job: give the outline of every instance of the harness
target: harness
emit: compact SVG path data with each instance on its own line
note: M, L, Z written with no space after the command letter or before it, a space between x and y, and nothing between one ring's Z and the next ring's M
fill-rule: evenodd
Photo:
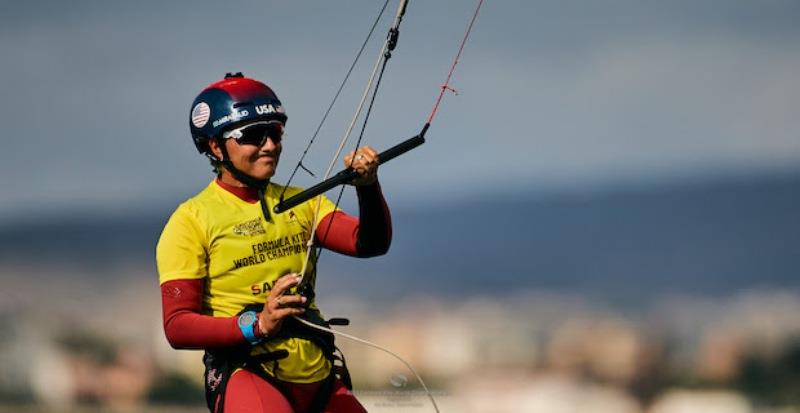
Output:
M244 369L259 376L281 392L287 400L292 401L291 396L283 383L266 372L260 365L267 362L275 362L288 357L288 351L282 350L251 355L252 347L249 343L236 346L206 350L203 359L205 367L204 384L207 405L211 413L223 413L226 389L230 378L237 369ZM329 401L335 380L340 379L348 389L352 390L352 382L343 353L335 346L333 334L321 331L308 327L291 317L287 317L283 321L281 328L277 334L271 336L268 340L278 339L299 338L308 340L318 345L332 365L331 372L323 381L309 408L308 413L321 413ZM312 323L326 327L333 325L348 325L350 320L339 318L324 320L318 312L308 311L304 318ZM244 308L239 314L249 311L262 311L264 304L253 304Z

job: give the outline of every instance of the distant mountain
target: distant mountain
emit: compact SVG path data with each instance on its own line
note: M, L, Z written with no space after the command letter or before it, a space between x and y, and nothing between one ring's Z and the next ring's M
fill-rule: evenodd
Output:
M464 294L498 294L529 289L540 289L585 294L621 303L643 301L664 293L725 294L748 288L800 288L800 174L758 177L684 185L621 189L585 195L535 196L523 193L417 210L394 210L394 242L389 255L369 260L353 259L326 252L321 260L320 290L355 294L376 299L387 299L412 292L429 291L433 295L454 298ZM45 216L34 222L18 222L0 227L0 269L16 264L70 267L109 278L117 265L135 265L154 273L154 247L161 229L173 206L113 218L101 213L70 216Z
M342 285L353 286L360 282L390 291L429 289L438 294L496 294L528 289L544 289L598 296L622 304L645 300L664 293L700 294L725 294L748 288L800 288L800 175L710 182L700 184L612 191L590 195L541 198L525 197L489 198L443 208L395 213L395 237L392 252L379 261L355 264L350 259L324 263L351 270L345 274L359 274L367 271L369 275L345 275Z

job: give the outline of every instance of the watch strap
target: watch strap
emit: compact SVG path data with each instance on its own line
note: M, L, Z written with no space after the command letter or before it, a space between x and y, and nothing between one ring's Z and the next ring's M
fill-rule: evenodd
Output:
M257 337L255 332L255 328L258 321L257 313L253 311L247 311L239 316L237 324L246 340L252 345L258 344L262 341L261 338Z

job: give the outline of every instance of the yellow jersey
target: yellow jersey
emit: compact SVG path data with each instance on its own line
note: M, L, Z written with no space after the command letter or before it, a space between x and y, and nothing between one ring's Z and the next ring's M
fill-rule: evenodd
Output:
M247 202L222 187L215 179L202 191L179 206L168 220L157 245L156 254L160 283L184 279L204 279L202 314L218 317L233 317L250 304L263 304L275 282L286 273L299 273L306 258L308 241L313 227L336 208L330 200L323 196L317 222L312 222L319 197L314 198L282 214L272 214L269 222L264 219L259 203ZM276 362L263 363L267 373L281 380L300 383L310 383L325 379L330 374L331 364L319 347L311 341L299 338L280 339L276 338L253 347L254 355L268 351L287 350L289 356ZM264 195L269 211L279 200L282 186L269 183ZM313 287L316 273L313 256L305 273ZM290 186L284 195L288 198L302 190ZM319 311L312 299L307 311Z

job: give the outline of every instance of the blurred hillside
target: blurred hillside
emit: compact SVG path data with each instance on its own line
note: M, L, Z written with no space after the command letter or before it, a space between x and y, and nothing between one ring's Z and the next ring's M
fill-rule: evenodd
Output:
M475 294L499 295L523 289L552 290L586 295L626 306L644 302L666 293L725 294L751 287L799 288L800 261L800 173L637 188L627 188L587 194L533 195L525 193L497 195L450 205L408 210L393 210L394 228L393 248L387 256L369 260L356 260L327 253L323 255L319 289L343 293L357 287L360 294L378 301L421 290L450 297ZM112 282L133 272L121 270L133 268L155 275L154 248L162 226L179 200L150 208L116 213L105 211L51 211L0 223L0 267L69 269L85 278ZM39 283L60 275L52 271L29 271ZM392 201L390 187L386 197Z

